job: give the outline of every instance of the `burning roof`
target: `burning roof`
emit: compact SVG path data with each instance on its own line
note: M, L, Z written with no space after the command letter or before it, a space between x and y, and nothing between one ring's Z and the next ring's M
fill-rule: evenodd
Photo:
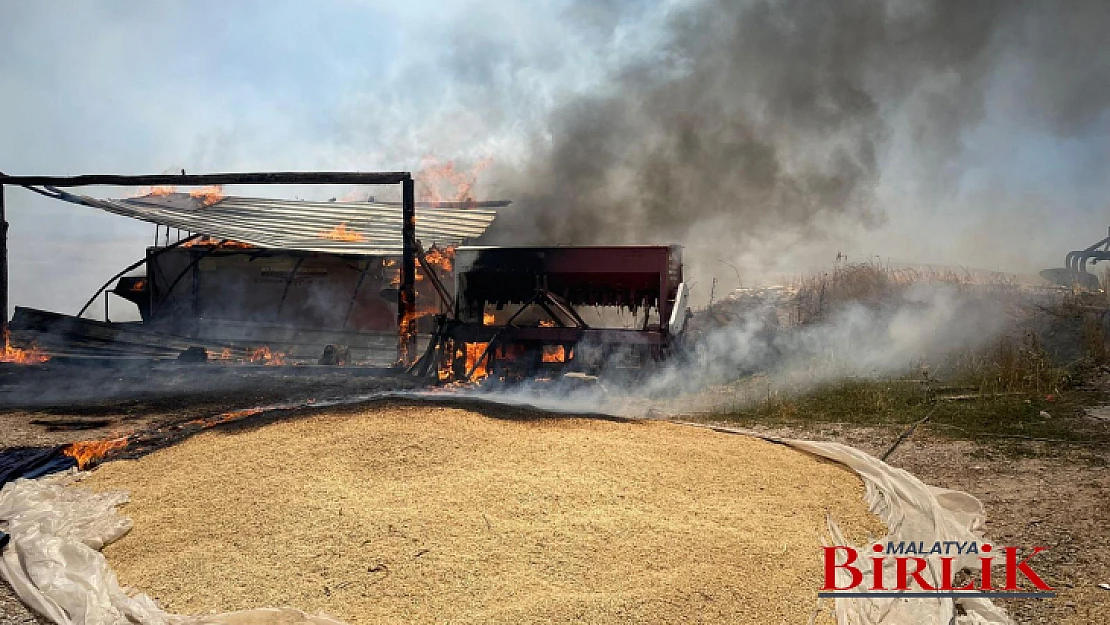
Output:
M101 199L64 192L63 200L98 208L116 214L192 232L202 233L216 239L228 239L259 247L357 255L400 255L402 248L402 208L396 205L370 202L321 202L226 196L204 193L153 192L143 197L123 199ZM498 214L493 209L420 207L415 233L425 246L455 246L482 235Z

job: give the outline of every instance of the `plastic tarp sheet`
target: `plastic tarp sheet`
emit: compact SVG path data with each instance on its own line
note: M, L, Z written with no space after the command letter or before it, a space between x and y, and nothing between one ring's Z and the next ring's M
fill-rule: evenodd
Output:
M0 453L0 487L10 481L20 478L33 478L68 469L76 465L76 460L63 454L63 446L49 448L20 447L7 449Z
M125 622L174 625L250 625L268 623L287 625L334 625L341 622L322 614L311 615L292 608L268 608L202 616L175 615L161 610L149 596L121 586L99 549L129 532L131 522L116 509L128 499L126 493L97 493L73 484L81 476L73 471L35 479L17 479L0 489L0 529L11 536L0 560L0 573L29 607L62 625L104 625ZM858 473L865 484L867 505L889 528L882 542L985 541L979 531L983 520L983 504L966 493L927 486L915 477L854 448L837 443L790 440L762 437L845 465ZM1004 611L985 598L969 597L952 598L837 597L834 601L836 618L841 625L886 625L912 623L922 625L998 625L1012 623ZM830 544L847 544L832 518L828 526ZM957 561L957 566L975 570L980 561L974 555ZM938 581L940 564L934 557L924 575ZM724 432L755 435L738 429L712 428ZM866 558L859 559L864 574Z

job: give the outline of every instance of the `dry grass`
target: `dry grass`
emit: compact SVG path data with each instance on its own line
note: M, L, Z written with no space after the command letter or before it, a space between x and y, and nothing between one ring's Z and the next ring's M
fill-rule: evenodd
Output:
M129 489L133 501L123 509L136 522L133 532L104 551L122 580L151 594L170 609L191 614L279 604L324 611L356 623L399 622L807 622L821 581L819 549L827 510L858 542L885 531L865 509L859 478L842 467L764 441L664 423L627 423L579 419L500 419L466 409L389 404L351 413L322 414L240 432L214 431L138 460L104 464L85 482L97 489Z
M803 325L818 322L848 301L870 306L879 306L897 300L905 290L915 285L932 284L991 294L993 298L1012 304L1021 290L1013 276L998 273L976 274L966 270L895 268L876 263L850 263L836 266L830 270L807 276L793 281L788 322L794 325Z

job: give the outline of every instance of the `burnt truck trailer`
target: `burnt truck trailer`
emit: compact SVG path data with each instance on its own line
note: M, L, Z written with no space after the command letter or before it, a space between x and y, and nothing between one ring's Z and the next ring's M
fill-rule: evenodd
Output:
M501 247L461 247L456 249L454 316L443 328L446 359L441 357L441 378L468 379L489 375L500 379L531 377L557 371L580 371L594 374L603 367L642 367L645 363L666 358L683 331L687 317L688 287L683 283L681 246Z

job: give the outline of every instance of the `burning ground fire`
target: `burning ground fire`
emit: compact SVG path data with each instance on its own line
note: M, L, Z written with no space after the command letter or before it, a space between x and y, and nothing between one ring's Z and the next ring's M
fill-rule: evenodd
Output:
M253 363L259 363L269 365L282 365L286 364L286 357L285 353L272 351L268 346L263 346L251 350L248 354L247 361Z
M112 439L75 442L64 448L62 453L77 460L78 469L85 470L101 460L114 451L125 448L129 443L129 437L126 436Z
M316 403L316 399L308 399L304 403L276 405L263 407L259 406L225 412L211 417L196 419L150 432L125 435L107 439L82 441L71 443L62 449L62 453L76 461L78 469L87 470L121 450L168 439L172 431L204 429L235 421L274 410L292 410L311 407Z
M242 362L267 365L288 365L286 353L273 350L266 345L256 347L246 348L245 352L234 353L230 348L225 347L219 352L208 352L208 358L212 360L232 362Z
M25 349L12 346L10 342L10 332L5 328L3 332L4 345L3 350L0 354L0 362L6 363L29 364L34 364L45 363L50 359L49 356L42 352L34 345Z

